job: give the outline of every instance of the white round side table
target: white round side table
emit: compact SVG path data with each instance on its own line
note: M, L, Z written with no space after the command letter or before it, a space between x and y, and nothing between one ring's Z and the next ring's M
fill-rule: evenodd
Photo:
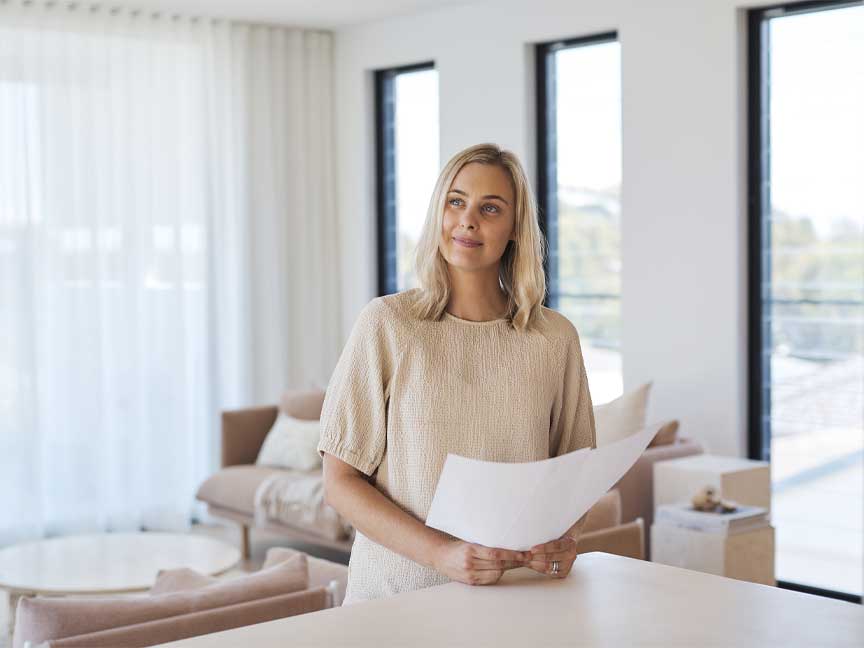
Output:
M14 627L17 602L22 596L126 593L146 590L153 586L158 570L187 567L208 575L218 575L234 567L241 559L239 550L231 545L212 538L188 534L143 532L139 533L109 533L60 537L18 544L0 550L0 588L9 591L9 633L11 638Z

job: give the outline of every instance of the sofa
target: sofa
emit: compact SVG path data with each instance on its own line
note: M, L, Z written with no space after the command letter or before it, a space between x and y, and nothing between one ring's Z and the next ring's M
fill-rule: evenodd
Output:
M653 486L653 465L661 461L704 453L704 449L701 443L693 439L684 437L675 439L672 443L648 447L625 475L614 486L621 494L622 523L627 523L637 519L643 519L646 529L650 530L654 517ZM645 540L646 557L650 558L650 533L647 533Z
M241 529L241 547L244 557L250 554L249 536L251 528L259 528L282 535L288 540L302 542L350 553L354 534L341 534L331 524L327 527L305 524L299 514L292 524L268 522L255 524L255 494L259 485L275 473L291 474L283 469L255 465L256 459L266 437L281 411L296 419L313 420L319 419L324 397L324 390L286 391L278 405L223 411L221 422L221 469L205 481L198 490L196 497L207 504L208 512L213 516L235 522ZM692 439L677 438L671 443L649 447L635 464L613 488L620 492L620 524L625 525L642 519L643 531L649 529L653 519L653 464L658 461L702 453L702 445ZM592 538L594 550L605 551L601 543L613 549L611 530L607 528L608 534ZM645 537L644 555L649 556L649 538Z
M626 523L622 522L622 503L620 491L613 488L604 495L589 511L577 544L577 550L579 554L597 551L643 560L646 558L645 548L646 536L644 522L640 517Z
M347 567L286 548L270 548L260 572L232 577L211 577L185 568L166 570L159 573L150 592L142 595L51 597L24 597L18 602L12 648L23 648L27 643L52 648L67 648L111 646L138 647L149 646L325 609L341 605L347 582Z

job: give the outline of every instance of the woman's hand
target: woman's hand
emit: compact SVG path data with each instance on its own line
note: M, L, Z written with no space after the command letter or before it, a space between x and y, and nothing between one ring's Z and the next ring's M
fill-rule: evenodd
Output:
M496 583L506 570L526 566L530 557L530 552L487 547L479 544L466 542L460 539L449 536L439 547L433 562L435 569L452 580L471 585L487 585Z
M569 573L578 554L577 547L577 540L566 533L558 539L532 547L530 551L532 555L530 561L525 565L540 573L547 574L556 578L565 578ZM559 568L557 573L552 573L552 563L555 559L559 562Z

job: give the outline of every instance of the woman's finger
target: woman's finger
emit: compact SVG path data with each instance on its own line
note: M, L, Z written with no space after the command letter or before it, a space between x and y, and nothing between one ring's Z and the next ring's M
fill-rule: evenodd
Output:
M559 569L557 573L553 573L552 568L552 562L536 561L532 561L528 566L536 571L540 573L556 576L564 575L568 574L572 566L572 563L568 561L559 561Z
M468 578L469 583L473 585L487 585L497 583L500 579L502 575L502 571L499 569L492 569L488 570L472 570L469 575Z
M517 561L530 558L530 552L526 551L518 551L496 548L492 548L477 544L471 545L475 558L486 560L504 560Z
M532 555L532 561L550 562L553 560L570 560L575 558L575 553L572 551L559 551L561 552L547 553L540 553Z
M528 559L512 560L488 560L475 558L471 561L473 565L486 568L491 567L498 567L500 568L510 566L520 566L527 563Z
M480 571L493 570L504 570L527 566L527 561L488 561L485 563L474 563L474 567L472 569Z
M564 539L560 539L532 547L530 551L534 554L541 553L548 553L564 551L575 544L575 540L571 538L566 538Z

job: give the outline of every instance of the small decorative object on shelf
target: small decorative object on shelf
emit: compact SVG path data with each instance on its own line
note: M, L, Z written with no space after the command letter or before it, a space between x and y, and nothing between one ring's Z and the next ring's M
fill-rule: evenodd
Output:
M721 499L713 486L707 485L693 496L691 501L694 509L700 511L711 512L730 513L735 512L738 508L737 502L726 499Z

